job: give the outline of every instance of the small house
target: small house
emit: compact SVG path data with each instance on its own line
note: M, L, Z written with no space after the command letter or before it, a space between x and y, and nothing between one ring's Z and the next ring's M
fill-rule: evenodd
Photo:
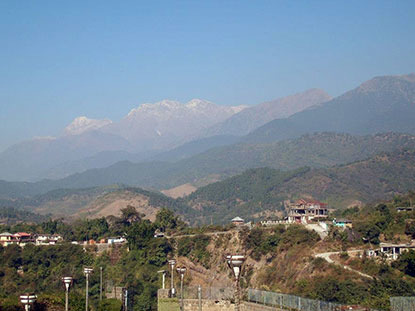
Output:
M231 222L233 224L237 226L243 225L245 222L243 221L245 220L239 217L236 217L232 219Z
M18 240L16 239L14 235L8 232L4 232L0 234L0 244L3 246L7 246L13 244L17 244Z
M351 220L345 219L334 219L333 222L334 226L345 228L352 228L353 224Z
M398 244L384 243L380 243L380 252L385 255L389 259L395 260L403 253L410 250L415 250L415 245L411 244Z

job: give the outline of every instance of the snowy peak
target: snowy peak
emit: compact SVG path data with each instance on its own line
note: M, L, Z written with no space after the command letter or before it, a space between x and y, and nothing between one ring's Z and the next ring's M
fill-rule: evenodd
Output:
M95 119L90 119L84 116L82 116L75 118L64 130L65 134L68 135L78 135L91 130L95 130L112 123L112 121L108 119L101 119L103 120Z
M203 115L203 114L215 112L225 112L227 117L231 116L231 115L241 111L248 106L220 106L208 101L200 99L193 99L188 102L184 104L177 101L165 99L159 102L153 103L147 103L143 104L136 108L134 108L128 113L127 118L128 119L139 117L145 115L159 116L194 113Z

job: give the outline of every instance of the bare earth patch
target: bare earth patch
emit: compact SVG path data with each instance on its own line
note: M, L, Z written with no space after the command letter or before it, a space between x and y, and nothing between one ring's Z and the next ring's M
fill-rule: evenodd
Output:
M167 196L171 197L175 199L177 198L186 196L197 190L198 189L194 186L188 183L187 183L174 188L169 189L161 191L161 192Z

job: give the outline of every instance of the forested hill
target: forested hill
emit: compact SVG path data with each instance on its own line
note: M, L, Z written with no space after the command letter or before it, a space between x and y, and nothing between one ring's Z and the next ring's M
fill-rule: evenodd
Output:
M0 197L21 197L44 193L54 189L69 188L82 188L103 186L118 183L147 188L167 189L187 183L198 185L204 185L213 180L222 179L235 175L251 168L265 167L286 170L307 166L315 168L328 167L364 159L382 152L392 152L403 148L415 150L415 136L395 133L388 133L365 136L354 136L346 134L326 133L306 134L300 138L277 142L262 144L240 144L212 149L195 156L174 163L160 162L132 163L127 161L118 163L106 168L90 170L58 180L47 180L35 183L14 183L0 182Z
M64 217L67 219L72 219L80 217L97 218L112 215L118 216L121 210L129 205L133 206L141 213L145 214L148 218L152 218L159 209L163 208L167 208L180 215L191 217L196 212L181 201L175 200L160 193L147 190L119 185L82 189L60 189L51 191L45 194L39 195L29 198L23 198L12 200L0 199L0 208L14 207L19 211L26 210L35 212L44 215L52 215L55 217Z
M415 189L415 151L400 151L402 152L386 153L364 160L345 165L329 168L312 169L306 168L285 172L267 168L251 169L240 175L201 188L186 198L188 204L201 211L200 222L208 222L212 219L218 222L226 222L238 215L247 219L269 216L282 211L283 201L287 199L294 199L302 197L310 197L327 202L334 208L338 208L356 204L366 203L381 199L386 199Z
M27 211L25 210L17 209L13 207L0 206L0 224L10 225L23 222L28 223L39 223L43 221L46 221L48 217Z

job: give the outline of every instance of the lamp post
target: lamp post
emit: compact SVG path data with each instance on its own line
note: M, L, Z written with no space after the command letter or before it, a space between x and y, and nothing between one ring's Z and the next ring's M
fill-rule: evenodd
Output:
M84 267L83 271L86 277L86 295L85 306L85 310L88 311L88 303L89 293L88 289L89 285L89 276L93 271L93 269L89 267Z
M241 270L241 268L245 260L245 256L243 255L227 255L225 258L229 267L232 271L235 278L235 307L234 311L239 311L240 309L240 288L239 281Z
M37 297L35 294L31 293L25 293L27 294L20 295L20 301L25 307L25 311L29 311L31 307L31 304L32 306L34 302L35 303Z
M165 280L166 270L159 270L161 271L157 271L157 273L162 273L162 289L165 289Z
M175 295L174 280L173 276L174 278L174 269L176 262L173 258L172 260L169 260L168 262L171 268L171 296L174 297Z
M183 292L183 287L184 275L186 271L186 267L178 267L177 270L181 278L181 302L180 307L181 311L185 310L184 309Z
M71 284L72 286L73 278L71 277L63 277L62 280L64 284L65 288L65 311L68 311L69 305L69 291Z

